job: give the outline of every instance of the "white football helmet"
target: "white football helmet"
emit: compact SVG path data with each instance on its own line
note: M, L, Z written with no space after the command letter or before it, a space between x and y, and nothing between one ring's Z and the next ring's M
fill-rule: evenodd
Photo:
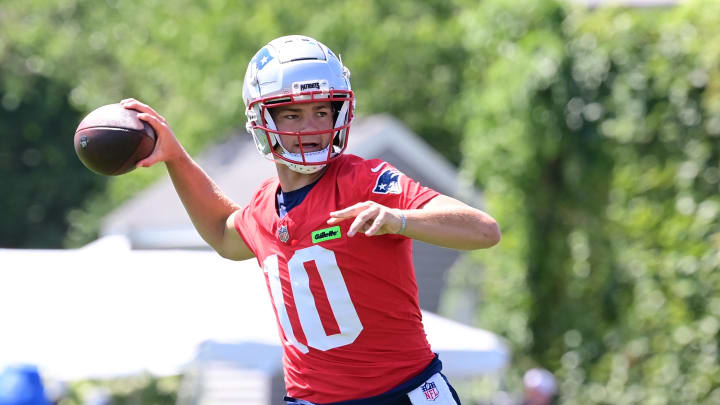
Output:
M257 149L265 157L285 164L293 171L307 174L317 172L333 159L343 153L347 145L349 129L354 113L354 97L349 80L350 72L327 46L310 37L295 35L276 38L258 51L249 63L243 85L243 98L246 106L247 130L253 136ZM317 102L326 101L331 102L334 118L334 128L325 131L287 132L278 131L269 111L270 108L292 104ZM302 136L332 133L332 140L325 150L302 152ZM300 146L300 153L289 153L278 139L280 134L297 136Z

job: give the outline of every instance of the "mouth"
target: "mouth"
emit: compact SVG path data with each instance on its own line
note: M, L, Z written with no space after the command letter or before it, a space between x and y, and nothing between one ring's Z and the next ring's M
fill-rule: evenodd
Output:
M300 147L300 144L297 144L296 147L299 151L307 152L316 151L322 149L320 143L314 142L303 142Z

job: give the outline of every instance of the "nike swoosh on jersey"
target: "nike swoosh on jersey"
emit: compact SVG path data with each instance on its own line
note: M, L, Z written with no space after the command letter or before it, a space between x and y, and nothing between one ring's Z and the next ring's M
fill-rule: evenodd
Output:
M371 169L371 170L373 173L377 173L387 162L383 162L376 167Z

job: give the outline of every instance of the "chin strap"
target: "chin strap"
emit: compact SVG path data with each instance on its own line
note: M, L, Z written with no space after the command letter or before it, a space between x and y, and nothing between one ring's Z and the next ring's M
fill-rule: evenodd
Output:
M304 165L290 162L280 159L276 159L276 162L279 162L287 166L292 170L299 173L308 174L315 173L327 165ZM330 146L328 146L322 150L318 151L304 153L305 161L313 163L314 162L318 162L326 160ZM288 159L299 161L303 161L303 154L299 153L292 153L287 151L280 142L280 146L282 149L282 156ZM331 157L335 155L334 152Z

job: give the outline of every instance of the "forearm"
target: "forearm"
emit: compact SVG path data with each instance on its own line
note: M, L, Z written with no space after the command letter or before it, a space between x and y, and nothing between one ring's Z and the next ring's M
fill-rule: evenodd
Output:
M500 239L499 227L493 218L481 211L468 206L458 206L450 208L431 208L400 211L406 217L406 227L402 234L411 238L439 246L463 250L471 250L491 247L498 243Z
M226 221L229 216L240 207L225 196L219 188L204 171L187 153L183 153L180 157L166 162L167 169L176 191L189 215L194 226L203 239L216 250L220 249L224 236Z
M372 201L364 201L338 211L331 212L327 224L334 225L352 217L353 221L346 234L351 237L360 232L368 236L391 234L402 234L408 237L436 245L455 249L468 250L487 248L497 244L501 238L499 228L496 222L490 215L445 195L438 195L430 200L420 209L402 210L385 206Z

